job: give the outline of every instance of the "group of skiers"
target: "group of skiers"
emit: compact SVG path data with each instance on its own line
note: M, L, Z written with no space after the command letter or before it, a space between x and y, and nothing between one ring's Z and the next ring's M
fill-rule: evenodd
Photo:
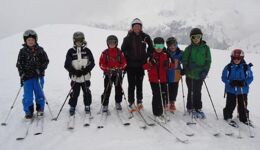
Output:
M210 48L203 39L203 32L198 28L193 28L190 33L191 44L183 51L178 47L178 43L175 37L169 37L166 41L166 48L164 39L161 37L157 37L152 41L149 35L143 32L143 25L141 19L135 18L131 24L131 28L123 41L121 48L118 48L118 38L114 35L109 35L106 41L107 47L101 54L99 61L99 65L104 73L104 91L101 96L101 111L104 113L108 112L108 107L111 90L114 83L115 89L115 106L117 110L122 110L121 104L123 94L122 83L125 72L127 74L128 86L128 101L129 105L128 110L130 113L143 109L143 86L144 70L147 70L152 91L152 108L153 114L159 121L164 118L164 111L176 112L176 106L175 104L178 91L179 82L185 74L188 90L187 103L186 107L188 112L197 118L205 118L202 108L201 92L203 83L209 71L211 64L211 55ZM17 66L24 91L23 100L23 107L25 114L25 118L29 119L33 118L34 108L33 100L35 95L37 115L43 115L44 110L45 98L43 90L44 80L44 73L47 68L49 61L47 54L38 44L36 31L30 30L26 30L23 36L24 40L23 48L20 50L17 62ZM67 53L64 67L69 73L71 80L71 91L69 100L70 110L70 115L74 115L80 90L82 87L85 109L85 113L90 113L91 109L92 97L90 89L91 82L90 81L91 72L95 65L94 58L91 51L88 47L83 32L75 32L73 35L73 47L69 49ZM231 55L231 61L224 69L222 75L222 80L225 84L225 91L227 94L226 105L223 111L224 119L232 124L232 115L237 103L238 103L239 120L244 123L249 124L249 112L247 108L247 95L249 91L249 85L253 80L253 76L250 66L244 61L244 52L240 49L234 49Z

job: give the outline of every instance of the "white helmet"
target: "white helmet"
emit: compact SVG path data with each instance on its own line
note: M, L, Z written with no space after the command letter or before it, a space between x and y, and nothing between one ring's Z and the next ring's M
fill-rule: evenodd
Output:
M135 24L140 24L142 28L142 22L139 18L135 18L132 22L131 24L132 28Z

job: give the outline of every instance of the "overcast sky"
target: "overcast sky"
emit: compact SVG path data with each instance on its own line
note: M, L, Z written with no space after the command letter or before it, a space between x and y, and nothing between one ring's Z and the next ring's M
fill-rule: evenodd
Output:
M158 24L165 19L175 19L173 18L159 18L158 13L162 10L171 10L180 16L190 18L205 14L209 11L219 13L216 18L208 16L206 19L210 22L227 22L227 24L236 24L236 30L244 32L243 34L247 34L259 31L260 25L260 11L259 13L260 0L246 0L242 1L234 0L169 0L0 0L0 17L1 21L0 28L0 38L20 32L22 32L27 29L36 27L47 24L88 24L89 22L94 23L117 24L128 22L130 23L133 18L137 17L141 18L146 26L150 26ZM229 10L236 11L238 12L238 17L232 19L232 14L229 14ZM228 12L228 14L222 14L222 9L224 13Z

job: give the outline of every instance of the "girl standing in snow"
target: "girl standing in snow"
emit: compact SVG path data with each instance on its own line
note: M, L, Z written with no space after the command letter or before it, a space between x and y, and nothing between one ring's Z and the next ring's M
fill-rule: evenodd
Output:
M167 52L172 62L175 66L175 68L173 69L169 69L168 74L168 87L169 101L170 101L168 106L167 107L170 112L174 112L176 111L176 107L175 104L178 91L179 81L181 77L181 67L182 51L179 49L177 41L175 37L169 37L166 42L167 46Z
M234 126L234 121L231 120L233 116L232 115L234 110L236 106L236 104L238 104L238 108L239 118L240 121L246 124L252 125L249 119L249 112L247 108L247 97L249 90L249 86L253 80L253 74L251 70L251 65L246 64L245 60L244 59L244 52L240 49L236 49L232 51L231 56L231 62L227 65L225 67L222 73L222 80L225 84L225 92L227 93L226 104L225 109L224 107L223 112L224 118L229 124Z
M36 32L32 30L28 30L24 32L23 37L25 43L23 44L23 48L20 50L16 66L18 69L21 81L21 87L22 85L24 90L23 101L23 109L25 113L25 118L30 120L33 116L34 109L33 98L34 100L33 94L33 92L35 96L36 106L37 115L42 116L43 116L44 109L45 103L45 99L43 91L44 78L45 72L49 63L49 60L47 55L43 48L38 45L37 40L38 38Z
M152 107L153 113L157 120L161 122L161 121L165 121L165 119L163 115L163 108L165 104L167 95L166 89L167 77L168 70L169 68L173 68L175 66L171 66L168 55L164 52L163 53L164 45L164 39L160 37L156 37L154 40L154 47L155 51L153 52L151 57L149 60L143 67L146 70L148 70L148 74L151 87L153 96L152 101Z

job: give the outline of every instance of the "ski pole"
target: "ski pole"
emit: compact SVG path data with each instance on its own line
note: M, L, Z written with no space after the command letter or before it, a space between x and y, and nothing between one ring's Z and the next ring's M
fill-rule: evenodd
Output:
M7 115L3 123L1 123L2 126L6 126L7 125L7 121L12 110L16 102L20 92L23 86L21 86L18 91L18 93L17 93L15 98L13 102Z
M76 83L76 81L74 81L72 86L71 87L71 88L68 93L59 111L56 117L51 120L53 120L57 121L58 118L67 100L73 89L73 88Z
M249 112L247 111L247 107L245 103L244 92L243 94L243 89L240 85L241 95L242 93L242 99L244 107L244 110L246 114L247 124L249 133L251 138L254 138L254 136L251 131L249 123L250 123L249 116Z
M43 88L40 82L40 78L38 77L37 76L38 80L37 78L38 82L38 83L40 87L43 94L44 99L46 104L48 107L48 109L50 113L52 120L54 119L53 116L53 115L48 102L44 92L43 89Z
M181 80L182 90L183 104L184 111L184 115L186 115L185 104L185 97L184 93L183 80L182 76L181 75Z
M219 120L218 116L215 109L212 99L210 94L205 80L203 81L207 90L208 95L210 99L211 103L215 113L217 120Z

